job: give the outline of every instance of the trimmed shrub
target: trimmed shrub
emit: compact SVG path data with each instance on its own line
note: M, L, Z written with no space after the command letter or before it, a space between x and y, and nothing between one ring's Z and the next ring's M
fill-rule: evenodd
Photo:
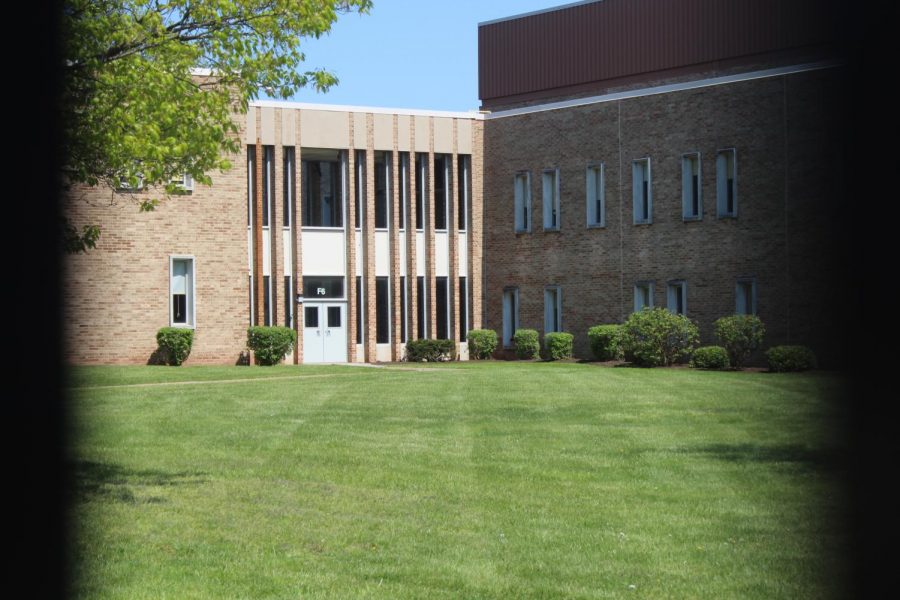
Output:
M574 337L571 333L563 332L547 332L544 337L544 345L547 355L550 360L557 360L571 358L573 353L573 343Z
M597 360L605 361L621 358L621 350L620 339L622 326L617 324L607 324L591 327L588 331L588 336L592 353Z
M773 347L766 351L766 357L768 361L770 371L775 372L783 372L802 371L816 368L817 362L815 355L810 348L800 345L782 345Z
M665 308L659 307L653 308L647 307L640 311L632 313L622 326L622 345L626 360L641 366L651 367L663 365L668 366L685 356L689 356L698 343L699 337L698 327L684 315L673 314Z
M164 360L167 365L179 366L185 361L191 351L194 333L193 329L169 327L164 327L159 330L156 335L156 339Z
M296 338L296 332L291 328L279 326L266 327L262 325L248 328L248 335L247 346L253 351L257 364L264 365L275 365L282 361L286 355L291 350Z
M456 347L453 340L445 339L420 339L408 341L406 345L406 360L412 362L437 362L454 360Z
M726 369L730 366L728 353L725 348L718 346L707 346L698 348L693 352L690 366L694 368L707 369Z
M539 335L537 331L533 329L517 329L513 336L515 351L516 356L520 359L534 359L539 358L540 347L539 340Z
M478 329L480 330L470 330L467 335L468 348L470 357L477 359L490 359L498 344L498 337L496 332L492 330Z
M727 352L731 366L735 368L740 368L753 352L761 346L765 333L765 328L761 320L755 315L736 315L719 318L714 324L716 337Z

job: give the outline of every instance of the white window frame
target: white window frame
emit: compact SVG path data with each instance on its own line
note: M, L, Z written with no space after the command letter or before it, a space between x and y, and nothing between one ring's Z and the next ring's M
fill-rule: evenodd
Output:
M674 314L680 314L687 315L688 310L687 293L687 285L685 280L679 280L671 280L667 282L667 309ZM682 295L682 313L677 313L677 290L680 290Z
M602 228L606 226L605 218L606 206L605 199L606 195L605 184L605 164L601 162L587 165L585 173L586 183L586 215L588 228ZM597 202L598 198L600 202L600 214L597 216Z
M543 218L543 231L559 231L561 218L560 209L560 176L559 167L545 169L542 174ZM555 213L555 224L551 223Z
M544 288L544 333L555 332L560 332L564 331L562 319L562 307L561 286L557 285L549 285ZM555 315L557 328L552 329L553 309L550 304L551 297L555 297Z
M189 173L184 172L181 177L174 177L171 181L172 184L175 184L178 189L184 191L194 191L193 179Z
M697 221L702 220L703 212L702 175L702 163L700 151L682 154L682 215L683 221ZM698 181L697 190L697 203L698 207L697 214L693 214L693 165L696 164Z
M633 224L652 224L653 207L652 194L652 168L650 156L632 160L632 186L633 208ZM643 182L647 180L647 213L645 218L643 214L639 219L639 214L643 213Z
M735 314L757 315L757 283L755 277L739 277L735 283ZM740 310L743 296L741 287L749 284L751 287L750 293L751 301L751 306L743 312Z
M530 233L532 220L531 175L531 171L519 171L514 176L514 227L516 233ZM524 208L524 220L519 220L523 215Z
M400 232L405 232L408 225L407 219L408 219L407 203L409 202L409 194L410 186L408 181L410 174L410 152L398 151L399 183L399 191L400 211L397 215L402 217L402 226L398 227Z
M717 151L716 168L717 210L717 218L737 218L739 203L737 157L735 148L724 148ZM729 154L732 158L733 182L733 209L730 213L727 209L727 190L728 172L727 163Z
M654 307L654 281L644 280L646 281L637 281L634 286L634 299L633 312L638 312L645 307L652 308ZM648 304L643 304L643 296L642 289L647 289Z
M176 254L169 256L169 293L168 297L169 313L169 323L170 327L196 329L196 261L194 255L186 255ZM189 261L190 266L189 277L186 292L186 301L189 323L175 323L172 298L174 293L174 265L176 261Z
M512 348L514 344L513 338L516 330L519 328L519 287L508 287L503 289L503 302L502 309L503 325L502 330L503 338L501 341L504 348ZM507 331L509 334L507 338Z

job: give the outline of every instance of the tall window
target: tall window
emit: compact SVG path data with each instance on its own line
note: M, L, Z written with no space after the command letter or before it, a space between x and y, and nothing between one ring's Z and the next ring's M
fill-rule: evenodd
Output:
M376 152L375 157L375 225L376 229L388 229L388 214L389 216L388 204L391 197L390 189L391 181L391 152Z
M174 327L180 326L189 327L194 327L194 259L190 257L170 257L170 325Z
M293 327L293 317L294 307L292 283L292 277L288 275L289 276L284 276L284 326L289 328Z
M652 222L652 196L651 173L650 158L644 158L642 159L634 160L632 164L633 186L633 224L648 224Z
M561 290L559 286L547 286L544 292L545 305L544 332L557 332L562 331L561 324L562 311L561 304Z
M356 344L363 344L363 302L362 277L357 275L356 280Z
M511 348L513 345L513 336L516 330L519 326L519 292L518 288L506 288L503 292L503 337L502 341L504 348Z
M247 151L247 181L248 199L247 222L248 227L251 225L254 208L255 190L256 161L256 147L248 144Z
M448 230L448 206L449 202L451 157L443 154L436 154L434 161L434 191L435 197L434 220L434 225L436 230Z
M271 279L270 275L263 275L263 295L264 323L265 326L273 326L271 304L272 300Z
M735 314L742 314L753 315L757 314L756 297L756 282L755 278L741 278L737 280L735 288L736 306Z
M459 277L459 297L458 301L459 315L459 341L466 341L469 324L468 314L467 289L467 277Z
M376 286L375 290L376 294L376 342L380 344L390 343L390 313L389 290L389 277L376 277Z
M543 226L544 230L559 230L560 226L559 174L559 168L545 170L542 175L543 201Z
M294 196L295 174L295 149L292 147L283 147L283 175L284 179L283 188L283 227L290 227L292 223L292 211Z
M669 281L667 287L667 308L672 312L676 314L686 314L686 282L681 280Z
M737 217L737 185L736 162L736 149L726 149L718 151L717 158L717 216L722 217Z
M400 309L401 331L401 342L406 343L408 339L408 328L407 313L408 299L407 278L404 276L400 276Z
M448 276L438 276L435 281L436 303L435 309L436 315L436 339L450 339L449 287Z
M355 228L360 229L362 220L366 205L366 164L365 151L357 150L355 156L356 178L355 211Z
M427 189L427 181L428 155L423 153L417 153L415 161L416 177L416 216L415 225L417 230L423 230L425 222L425 208L428 196Z
M410 178L410 173L409 152L402 152L399 154L400 164L399 182L400 188L400 206L398 214L399 226L399 230L405 230L406 224L407 207L409 202Z
M458 230L462 232L467 230L469 200L471 192L471 157L468 155L458 155L457 173L458 181L457 185L458 199L458 207L457 211L458 223Z
M335 152L323 153L322 159L305 159L308 153L304 150L302 164L302 182L304 191L303 204L303 227L343 227L343 185L344 159Z
M517 173L514 177L514 188L515 232L531 232L531 196L530 173L526 171Z
M682 156L682 210L684 220L698 220L702 218L701 177L701 162L699 153L689 153Z
M262 214L262 226L267 228L270 224L271 204L273 197L274 171L274 146L263 146L264 150L263 181Z
M418 276L416 281L417 289L417 339L425 339L427 336L427 324L426 320L427 310L427 300L425 280L425 276Z
M634 291L634 312L640 312L644 307L651 308L654 306L653 298L654 294L654 286L653 282L647 281L640 281L635 284Z
M600 163L593 165L589 165L586 170L586 201L587 223L588 227L605 227L605 181L604 164Z

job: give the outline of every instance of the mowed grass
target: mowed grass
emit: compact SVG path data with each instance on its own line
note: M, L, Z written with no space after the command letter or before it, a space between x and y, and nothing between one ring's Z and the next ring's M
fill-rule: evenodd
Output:
M75 481L74 592L80 598L822 598L840 595L848 542L842 519L842 380L838 375L698 372L686 369L643 370L570 363L495 363L411 367L93 368L72 371L72 469Z

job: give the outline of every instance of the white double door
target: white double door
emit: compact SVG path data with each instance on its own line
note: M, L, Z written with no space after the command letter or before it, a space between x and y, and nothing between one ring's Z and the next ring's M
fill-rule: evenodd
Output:
M346 303L306 303L303 310L304 318L303 363L328 363L347 362L347 344Z

